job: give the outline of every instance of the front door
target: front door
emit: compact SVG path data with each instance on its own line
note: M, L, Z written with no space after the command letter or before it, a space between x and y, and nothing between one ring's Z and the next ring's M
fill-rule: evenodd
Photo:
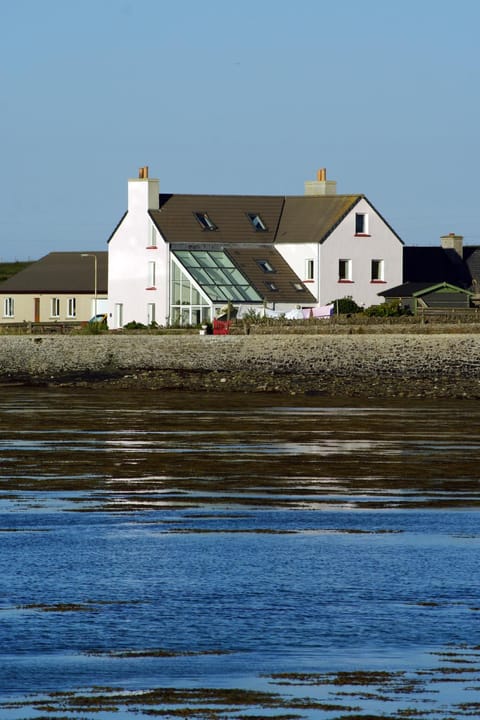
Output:
M40 298L34 298L34 322L40 322Z

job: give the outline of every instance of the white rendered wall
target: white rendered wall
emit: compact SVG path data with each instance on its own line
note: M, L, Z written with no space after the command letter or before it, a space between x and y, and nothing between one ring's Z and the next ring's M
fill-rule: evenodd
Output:
M317 243L304 243L287 244L277 243L275 248L282 256L299 278L318 301L319 295L319 247ZM314 277L313 281L309 281L306 277L306 266L307 260L314 260ZM302 303L301 297L298 303Z
M378 293L403 282L403 246L401 242L366 200L362 199L352 210L320 247L320 304L324 305L338 298L351 297L358 305L366 307L383 302L383 298L379 297ZM339 259L349 259L352 263L352 282L339 282L338 273ZM366 213L368 217L368 236L355 236L355 217L356 213ZM371 282L371 259L384 260L384 282Z
M115 307L120 303L123 307L123 325L133 321L147 325L149 321L148 306L155 303L155 320L160 326L168 323L169 254L167 245L160 234L156 231L156 246L152 247L152 233L153 223L148 213L148 209L158 209L159 180L147 179L135 179L128 182L128 212L109 243L108 292L109 302L108 315L108 324L111 329L117 329ZM154 290L149 283L149 262L155 262L156 274Z

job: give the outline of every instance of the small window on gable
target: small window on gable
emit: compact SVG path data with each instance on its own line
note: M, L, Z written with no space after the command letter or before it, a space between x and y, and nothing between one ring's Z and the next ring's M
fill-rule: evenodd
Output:
M204 230L213 231L217 229L217 227L209 217L206 212L194 212L195 217Z
M269 290L274 291L274 292L279 290L278 286L273 282L269 281L265 281L265 284Z
M355 213L355 235L368 235L368 215L365 213Z
M248 218L256 231L267 231L267 227L262 219L259 214L253 213L247 213Z
M266 260L257 260L257 262L261 269L266 273L273 273L276 271L275 270L271 264Z

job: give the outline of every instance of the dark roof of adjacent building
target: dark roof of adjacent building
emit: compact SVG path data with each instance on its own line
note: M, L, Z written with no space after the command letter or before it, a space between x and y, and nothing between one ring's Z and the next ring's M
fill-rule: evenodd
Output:
M84 294L93 294L95 287L95 272L93 254L97 259L97 293L106 295L108 286L108 253L104 251L85 251L84 253L78 252L52 252L0 284L0 293L18 293L29 294L33 293ZM87 253L88 257L81 257Z
M470 294L469 290L463 287L446 282L407 282L400 285L378 293L378 295L388 298L403 298L419 296L428 292L433 292L437 290L446 288L446 287L457 290L464 293Z
M472 285L476 290L480 285L480 247L476 246L465 246L463 249L463 259L466 264L472 280Z
M480 283L480 248L476 246L464 246L462 258L453 248L445 249L439 246L406 246L403 252L403 277L405 282L434 284L433 283L446 282L461 288L470 288L476 284Z
M417 246L405 246L403 254L403 277L405 282L423 282L431 283L448 282L461 287L469 287L472 280L468 266L454 249L445 250L441 247Z

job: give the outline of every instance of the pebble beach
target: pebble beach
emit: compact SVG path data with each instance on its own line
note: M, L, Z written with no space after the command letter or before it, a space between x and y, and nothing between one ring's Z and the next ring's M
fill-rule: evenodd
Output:
M411 397L480 398L480 335L471 332L416 334L395 332L386 334L299 335L233 335L229 336L169 335L124 335L106 334L87 336L1 336L0 341L0 384L108 386L120 389L185 390L204 392L266 392L300 394L316 394L334 397Z

